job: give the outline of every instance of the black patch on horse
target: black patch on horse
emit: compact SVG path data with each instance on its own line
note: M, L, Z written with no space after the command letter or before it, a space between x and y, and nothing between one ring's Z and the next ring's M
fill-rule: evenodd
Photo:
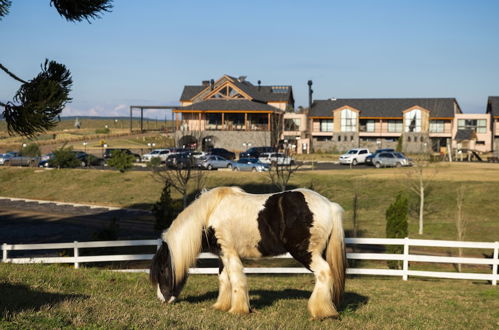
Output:
M211 252L215 254L220 254L221 248L221 247L215 235L215 231L213 227L209 226L204 232L202 235L203 235L202 240L202 247L203 251L206 251Z
M288 191L270 196L264 204L264 209L260 211L257 218L261 239L257 247L260 252L264 256L272 256L282 254L288 252L297 260L302 263L305 267L309 268L311 261L311 254L308 250L311 235L310 230L313 220L313 215L308 206L303 193L294 191Z

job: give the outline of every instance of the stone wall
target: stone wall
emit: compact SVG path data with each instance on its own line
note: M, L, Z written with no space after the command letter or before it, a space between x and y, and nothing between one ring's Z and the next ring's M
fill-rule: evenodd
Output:
M432 147L430 138L428 133L423 133L407 132L402 134L401 138L403 139L402 146L402 150L404 153L413 154L427 153L431 152L431 147Z
M184 132L177 131L175 134L175 139L177 146L180 139L185 136L190 135L194 137L198 142L198 148L200 151L203 147L203 139L206 145L208 143L214 147L219 148L223 148L235 152L245 151L249 147L242 144L251 144L251 147L262 146L269 146L271 142L271 133L268 131L205 131L201 132L195 131L182 131Z

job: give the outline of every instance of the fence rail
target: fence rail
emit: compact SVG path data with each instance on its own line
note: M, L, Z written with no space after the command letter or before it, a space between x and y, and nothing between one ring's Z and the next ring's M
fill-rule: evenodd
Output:
M383 261L394 260L402 261L402 269L347 268L347 274L358 275L371 275L400 276L403 280L407 280L409 276L416 276L440 278L457 279L487 280L496 286L499 279L498 271L499 261L499 242L474 242L414 239L360 238L346 238L345 242L349 245L403 245L403 253L399 254L377 253L363 253L357 252L347 253L347 258L351 260L379 260ZM124 240L120 241L73 242L69 243L19 244L9 244L5 243L1 246L2 252L2 262L23 264L30 263L70 263L79 269L80 263L122 261L131 261L152 260L153 254L100 255L96 256L80 256L80 250L88 248L128 247L139 246L161 246L161 240ZM492 250L492 258L482 258L435 256L415 254L410 254L410 247L439 247L485 249ZM457 264L491 265L491 273L466 273L410 270L410 262ZM41 250L54 250L56 249L73 249L73 256L63 257L9 257L9 251ZM311 272L305 268L299 267L248 267L243 270L247 273L286 274L304 274ZM190 274L218 274L218 268L190 268ZM210 253L201 253L198 259L218 259L218 257ZM274 258L292 258L288 253ZM124 271L147 271L145 270L120 270Z

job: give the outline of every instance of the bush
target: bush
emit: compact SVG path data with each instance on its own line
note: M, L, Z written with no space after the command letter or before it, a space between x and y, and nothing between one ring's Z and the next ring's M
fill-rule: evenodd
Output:
M39 157L41 154L41 152L38 144L34 143L31 143L24 147L20 150L20 154L23 156L30 157Z
M182 200L173 200L171 197L171 185L167 182L164 187L159 201L154 204L152 211L155 217L155 230L162 231L168 228L182 210Z
M101 129L96 129L95 132L97 134L108 134L110 133L110 129L108 128L99 128Z
M158 168L161 164L161 159L158 157L154 157L148 162L147 162L146 166L149 168L154 169Z
M49 166L59 168L75 168L81 166L81 161L77 159L76 155L73 151L72 147L67 147L67 148L63 146L53 152L54 156L53 158L49 160Z
M405 238L408 234L408 199L401 193L399 193L396 198L395 202L390 205L386 212L386 238ZM398 254L403 253L403 246L399 245L391 245L387 247L387 252L393 254ZM398 260L389 260L387 262L389 269L402 269L402 261Z
M127 154L125 151L121 150L114 150L111 155L110 159L108 161L108 165L118 170L122 173L131 168L132 168L134 160L135 159L133 155Z

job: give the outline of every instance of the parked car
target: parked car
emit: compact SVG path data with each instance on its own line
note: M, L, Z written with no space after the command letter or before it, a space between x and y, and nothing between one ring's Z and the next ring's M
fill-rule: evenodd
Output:
M260 147L253 147L239 154L239 158L257 158L259 157L261 153L267 153L276 152L276 149L273 147L267 146L264 146Z
M231 161L220 156L214 155L209 155L203 158L202 158L199 164L200 166L201 167L208 170L212 170L222 168L227 168L231 169L233 165Z
M18 153L16 152L6 152L8 153L0 154L0 165L5 165L5 161L6 161L12 158L13 157L18 156Z
M104 166L105 162L103 158L97 157L91 154L89 154L83 151L72 151L74 152L76 157L81 163L81 167L94 166Z
M168 156L175 153L175 152L170 149L154 149L149 153L142 155L142 160L145 162L149 162L153 158L158 158L162 161L160 162L165 162Z
M233 170L236 171L251 171L256 172L269 171L271 165L262 163L256 158L241 158L236 162L232 162Z
M234 160L236 155L235 153L227 150L223 148L213 148L208 151L209 154L214 155L220 156L228 160Z
M29 166L33 167L38 166L38 165L40 161L40 157L36 157L28 156L16 155L18 156L15 156L5 160L4 163L5 166Z
M383 149L378 149L373 153L367 156L365 161L366 165L373 165L372 160L375 155L380 153L383 152L395 152L395 150L390 148L387 148Z
M258 156L259 161L263 163L272 165L275 164L278 166L283 165L290 165L294 164L294 162L293 158L281 153L274 153L270 152L272 153L261 153L259 157Z
M340 156L339 160L340 164L350 164L354 166L358 164L365 163L366 159L366 157L370 155L370 153L368 149L362 148L356 148L350 150L346 153Z
M130 149L122 148L106 148L104 154L104 159L106 160L112 157L112 153L116 151L120 151L124 152L128 155L132 155L133 156L135 161L137 162L141 162L142 157L138 154L137 153L133 153Z
M399 152L381 152L376 155L372 160L373 163L376 168L385 167L394 167L411 166L412 164L411 160L401 153Z
M178 153L170 154L166 159L165 163L167 167L174 168L183 168L192 167L194 164L194 158L193 158L191 153L189 152L182 152Z
M50 160L54 158L55 154L53 153L47 153L49 154L42 155L39 163L38 164L39 167L49 167L49 164Z

